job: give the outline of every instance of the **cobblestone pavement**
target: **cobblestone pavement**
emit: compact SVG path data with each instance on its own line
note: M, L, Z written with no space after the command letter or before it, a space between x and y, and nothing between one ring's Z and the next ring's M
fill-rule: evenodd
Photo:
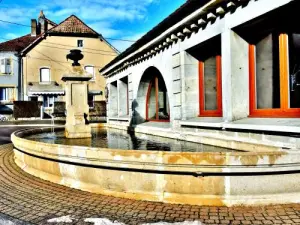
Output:
M169 222L192 221L198 220L205 224L300 224L300 204L286 205L279 205L263 207L236 207L232 208L222 207L205 207L185 205L177 205L139 201L125 199L99 195L81 191L48 182L27 174L17 167L13 160L12 144L0 146L0 216L8 217L31 224L54 224L46 222L50 219L56 218L64 216L69 216L73 218L72 222L67 224L94 224L83 222L88 218L106 218L112 221L118 221L127 224L134 224L153 223L161 221Z

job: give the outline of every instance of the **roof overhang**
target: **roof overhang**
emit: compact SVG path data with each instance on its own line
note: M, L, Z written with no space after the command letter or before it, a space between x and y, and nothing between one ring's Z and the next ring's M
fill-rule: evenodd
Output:
M122 63L126 64L125 67L131 63L125 62L137 55L142 55L136 60L142 60L144 55L146 57L156 53L155 49L147 50L154 46L158 46L160 42L162 46L168 46L167 37L170 36L170 41L172 41L172 35L175 35L177 39L181 38L177 35L179 29L186 24L191 24L191 21L195 21L207 14L212 8L216 8L220 3L229 2L226 0L211 0L206 4L177 23L166 30L158 36L150 41L146 44L138 48L130 54L126 55L127 50L123 53L125 56L119 60L114 63L110 64L110 63L101 70L100 71L107 77L111 73L115 71L118 66L122 65ZM250 0L232 0L235 2L247 2ZM140 39L145 38L146 35ZM196 26L200 27L199 24ZM206 25L208 21L206 21ZM122 52L120 56L122 56ZM145 54L142 53L145 52Z
M46 34L49 36L60 36L75 37L81 37L94 38L98 38L102 36L98 34L94 34L80 33L73 33L57 32L50 32Z

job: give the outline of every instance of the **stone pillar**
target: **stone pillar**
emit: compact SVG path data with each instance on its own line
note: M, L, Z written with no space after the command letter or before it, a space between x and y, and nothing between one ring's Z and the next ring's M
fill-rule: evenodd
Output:
M177 53L172 55L172 69L173 67L172 74L172 84L173 104L173 110L171 110L173 120L181 120L182 114L182 91L181 86L182 88L181 71L181 56L180 52Z
M117 81L115 81L109 84L109 86L109 117L118 116L118 94Z
M132 115L132 110L133 94L133 84L132 80L132 76L131 72L128 76L128 86L129 102L129 114L131 118Z
M91 127L87 123L89 115L88 96L88 82L92 77L88 74L84 74L80 75L75 73L76 74L72 74L64 75L62 79L65 83L65 95L67 115L66 119L65 134L65 138L91 138ZM84 73L84 69L78 68L83 73Z
M124 79L126 80L118 80L118 108L119 112L118 116L124 116L128 115L128 97L129 99L128 92L128 80ZM127 77L126 77L127 79L129 78ZM125 81L127 82L124 82Z
M222 33L222 85L223 115L225 122L229 122L245 118L249 115L249 78L248 43L232 30L229 29Z
M198 117L199 113L199 77L198 64L199 64L198 60L188 53L188 52L184 51L182 53L182 94L183 92L182 99L182 118L183 120L187 120L193 118Z

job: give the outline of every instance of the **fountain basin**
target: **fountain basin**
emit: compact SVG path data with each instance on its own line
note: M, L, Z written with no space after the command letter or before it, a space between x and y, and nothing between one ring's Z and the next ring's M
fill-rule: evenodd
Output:
M182 152L111 149L46 143L26 139L30 135L45 132L50 132L52 128L44 128L40 129L23 130L12 133L12 140L14 145L15 161L20 168L33 175L52 182L83 190L101 194L140 200L145 200L184 204L221 206L296 203L300 202L300 156L298 151L250 152Z

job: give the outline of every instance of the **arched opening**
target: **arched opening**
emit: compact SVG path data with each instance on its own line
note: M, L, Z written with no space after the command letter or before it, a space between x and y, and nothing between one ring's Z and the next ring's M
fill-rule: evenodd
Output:
M146 121L169 122L170 120L170 111L168 95L167 89L163 78L161 74L157 68L153 67L149 67L144 73L142 77L140 82L138 91L137 100L139 107L139 114L144 117Z

